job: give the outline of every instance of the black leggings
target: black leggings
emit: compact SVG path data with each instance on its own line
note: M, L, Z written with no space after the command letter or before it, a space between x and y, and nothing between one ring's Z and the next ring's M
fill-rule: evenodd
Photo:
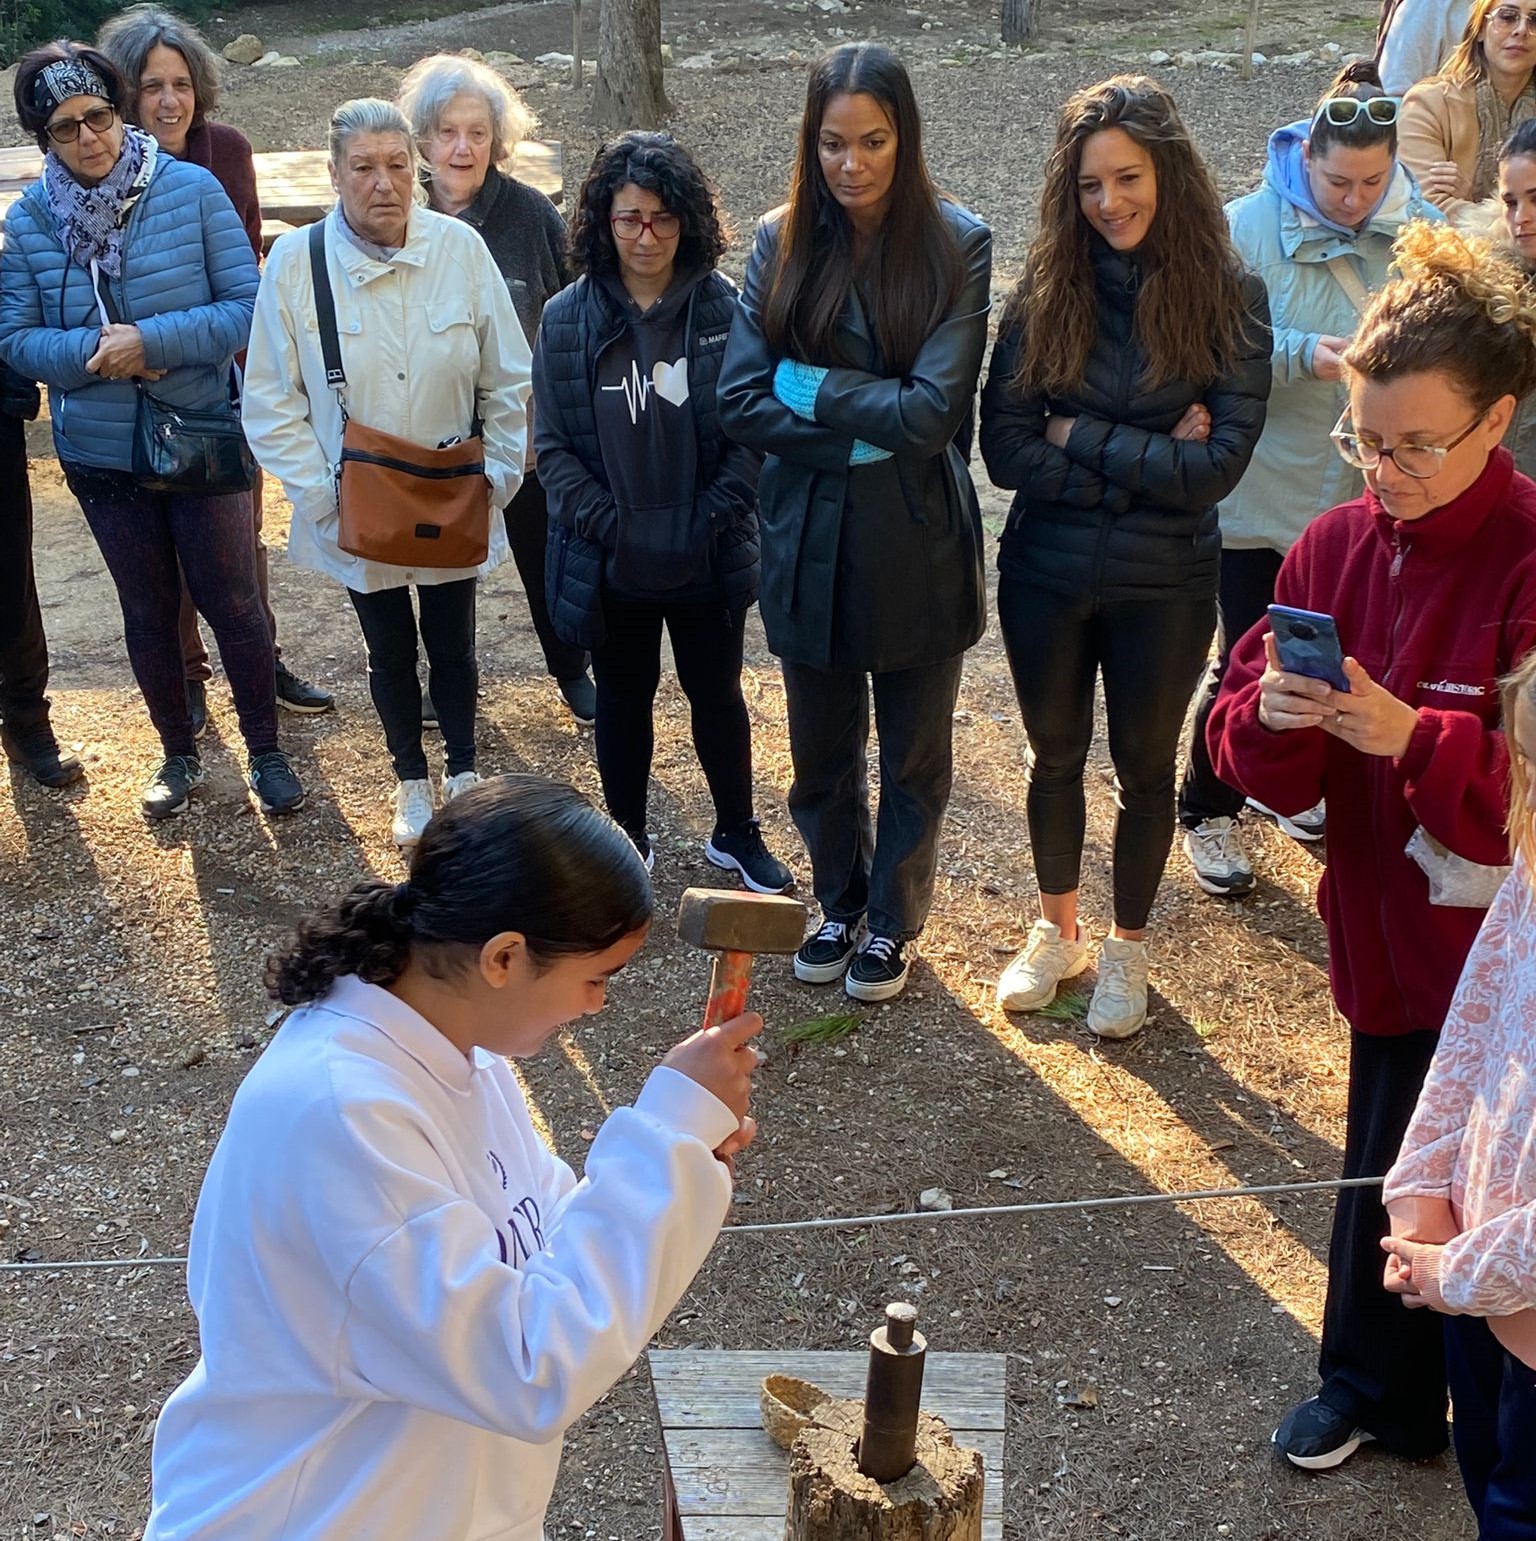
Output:
M1173 837L1175 764L1185 713L1208 653L1215 622L1215 597L1111 601L1065 596L1004 576L997 592L999 616L1029 746L1028 822L1038 888L1048 896L1075 892L1079 886L1086 817L1083 777L1092 736L1095 679L1102 672L1119 813L1114 838L1114 922L1125 930L1144 928L1157 892Z
M1186 768L1179 796L1179 817L1190 829L1207 820L1221 817L1236 818L1245 807L1245 794L1222 781L1216 774L1206 740L1206 726L1227 666L1231 646L1266 615L1268 605L1273 602L1275 584L1284 555L1269 548L1224 549L1221 556L1217 653L1199 693L1186 760Z
M632 836L646 833L648 783L654 747L653 704L661 673L661 633L666 624L680 685L689 701L693 742L713 800L718 830L734 829L753 815L750 721L740 686L746 610L728 611L720 599L669 602L626 600L607 595L602 602L607 638L592 656L597 698L594 747L609 814Z
M48 725L48 705L45 695L49 672L46 641L35 583L33 559L33 513L28 476L24 422L0 412L0 718L18 739Z
M396 777L402 781L427 779L428 767L422 741L421 690L417 675L418 627L409 585L370 593L348 591L362 628L367 652L370 693L383 725ZM419 634L429 660L428 688L437 711L445 747L447 775L455 775L475 768L475 727L478 674L475 620L476 578L418 586Z

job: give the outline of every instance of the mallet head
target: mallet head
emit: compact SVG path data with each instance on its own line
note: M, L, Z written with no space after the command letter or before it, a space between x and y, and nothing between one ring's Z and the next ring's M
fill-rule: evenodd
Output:
M790 954L798 949L804 938L808 910L801 901L777 895L760 895L744 891L691 888L683 893L678 911L677 930L680 939L711 951L757 954Z

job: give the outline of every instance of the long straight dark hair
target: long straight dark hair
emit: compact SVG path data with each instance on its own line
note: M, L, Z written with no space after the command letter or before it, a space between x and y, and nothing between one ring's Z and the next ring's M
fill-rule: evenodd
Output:
M762 318L766 338L778 354L817 364L845 364L836 331L855 279L859 279L877 346L888 370L905 373L958 294L963 276L959 247L939 209L939 195L923 158L920 115L907 71L893 52L877 43L841 45L822 57L811 71L789 196L781 226L775 270L768 283ZM896 168L886 217L863 262L856 267L852 224L830 191L820 165L818 148L822 119L833 97L866 94L879 104L896 132Z

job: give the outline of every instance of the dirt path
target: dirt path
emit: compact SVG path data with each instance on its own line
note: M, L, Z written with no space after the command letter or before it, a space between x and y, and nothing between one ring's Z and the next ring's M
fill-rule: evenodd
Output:
M293 663L339 693L339 714L285 729L313 800L294 821L267 825L240 795L228 692L214 689L209 793L184 821L147 831L134 808L154 744L124 662L115 599L79 513L49 462L37 464L39 580L54 659L58 726L88 760L89 784L63 796L0 782L0 1238L0 1255L57 1258L181 1251L200 1176L234 1088L273 1029L259 981L262 957L303 909L368 874L400 874L387 834L387 766L363 680L357 625L339 590L274 558L276 603ZM1031 885L1022 814L1022 734L995 625L969 659L956 727L959 767L934 916L912 988L837 1044L792 1050L784 1029L842 1003L768 969L759 998L771 1026L758 1110L764 1138L742 1167L741 1219L910 1208L921 1188L944 1186L959 1205L1335 1175L1342 1131L1346 1037L1326 994L1313 857L1268 831L1255 834L1262 887L1238 909L1201 898L1176 857L1158 909L1154 1017L1144 1037L1124 1047L1096 1046L1073 1019L1006 1020L990 1001L996 974L1022 938ZM1008 1485L1013 1538L1319 1537L1471 1536L1451 1461L1406 1468L1368 1451L1332 1478L1313 1482L1273 1463L1265 1443L1279 1415L1312 1384L1329 1206L1302 1200L724 1241L663 1333L668 1346L855 1347L891 1297L917 1300L933 1346L1015 1352ZM133 1535L142 1524L154 1410L192 1363L196 1333L176 1271L0 1279L0 1536ZM1053 104L1111 65L1067 41L1030 60L944 61L984 7L956 0L940 43L905 8L867 4L836 22L742 1L666 8L670 31L709 40L732 16L745 33L777 34L781 55L832 28L906 27L937 174L995 224L1001 285L1023 255ZM602 1014L524 1069L530 1097L562 1154L579 1164L588 1133L697 1015L705 964L671 940L663 923ZM795 68L766 61L740 72L673 72L678 129L716 175L739 232L779 197L803 79ZM540 670L523 599L510 565L488 582L481 602L482 766L554 773L596 791L590 737L573 728ZM573 1438L549 1535L630 1540L652 1533L651 1433L638 1376L605 1400ZM1214 72L1169 77L1229 193L1252 179L1265 133L1315 96L1324 72L1299 70L1242 83ZM689 883L713 881L699 851L709 818L676 685L664 683L653 796L662 914ZM234 82L227 116L269 142L313 143L333 102L396 78L369 58ZM747 653L760 808L772 842L808 877L783 805L789 773L781 681L754 622ZM553 5L503 7L437 23L441 39L534 54L537 23L559 32L569 13ZM1103 924L1112 798L1102 749L1093 759L1086 913ZM569 89L532 92L573 172L594 140ZM1190 11L1167 22L1189 36L1219 33L1222 16ZM370 42L393 56L418 42L369 28ZM311 6L256 12L275 33Z

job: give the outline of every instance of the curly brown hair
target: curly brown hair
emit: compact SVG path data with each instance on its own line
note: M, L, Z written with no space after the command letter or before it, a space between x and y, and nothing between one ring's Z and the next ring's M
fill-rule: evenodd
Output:
M618 270L618 257L609 221L613 200L618 191L630 183L659 197L667 211L679 217L681 228L675 262L677 271L712 270L729 246L730 234L714 189L693 156L668 133L632 131L604 145L598 152L580 188L569 233L570 264L574 273L593 276Z
M1523 398L1536 384L1536 296L1522 271L1485 241L1444 224L1421 221L1405 226L1393 247L1398 275L1374 295L1342 359L1348 372L1382 382L1415 374L1441 372L1450 377L1471 407L1483 413L1504 396Z
M1141 383L1150 390L1177 379L1203 386L1226 371L1240 351L1244 312L1242 266L1230 241L1220 198L1170 95L1148 77L1117 76L1074 93L1062 108L1041 196L1040 227L1004 319L1025 322L1025 339L1013 385L1023 392L1069 393L1079 388L1099 327L1099 302L1091 257L1093 233L1081 209L1078 183L1083 147L1092 134L1120 128L1151 155L1156 178L1157 212L1137 253L1143 275L1136 306L1136 326L1146 364Z

